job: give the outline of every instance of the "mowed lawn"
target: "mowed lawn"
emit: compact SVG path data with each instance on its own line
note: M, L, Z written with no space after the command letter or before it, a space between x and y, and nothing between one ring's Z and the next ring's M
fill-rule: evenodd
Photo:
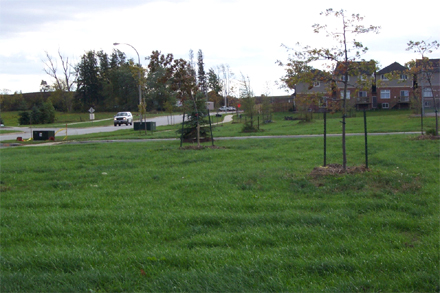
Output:
M179 142L147 142L68 145L6 148L0 150L1 231L0 292L181 292L333 291L358 292L439 292L439 140L419 140L407 135L369 136L369 172L362 173L316 177L310 175L313 169L323 164L323 138L229 140L216 142L218 149L188 150L179 149ZM348 166L364 165L364 137L347 137ZM341 138L328 138L328 163L341 163Z

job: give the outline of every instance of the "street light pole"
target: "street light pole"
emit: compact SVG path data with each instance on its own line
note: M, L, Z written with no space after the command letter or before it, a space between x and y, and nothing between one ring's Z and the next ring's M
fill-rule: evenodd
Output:
M139 101L139 105L143 104L142 103L142 99L141 84L141 70L139 70L138 73L138 83ZM138 57L138 63L141 68L142 66L141 67L140 57L138 51L137 52L136 48L129 44L125 43L113 43L114 46L121 45L119 44L127 45L133 48L135 51ZM140 122L142 122L142 119L140 119Z

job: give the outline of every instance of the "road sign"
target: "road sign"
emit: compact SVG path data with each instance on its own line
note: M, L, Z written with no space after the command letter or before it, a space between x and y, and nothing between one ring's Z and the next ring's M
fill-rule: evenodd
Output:
M241 106L241 104L238 104L237 107L240 108Z
M91 115L93 112L94 114L95 110L92 106L88 111Z

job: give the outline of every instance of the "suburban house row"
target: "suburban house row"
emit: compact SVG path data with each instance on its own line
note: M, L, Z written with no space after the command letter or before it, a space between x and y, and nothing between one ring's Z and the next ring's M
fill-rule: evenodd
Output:
M372 70L356 71L356 75L350 75L349 69L346 97L347 106L356 110L387 109L403 109L416 108L432 109L436 106L438 108L440 104L440 59L429 59L429 66L424 66L429 70L415 74L407 74L407 68L396 62L393 63L378 71ZM294 94L290 96L286 96L274 97L274 103L296 105L300 97L310 100L313 96L318 99L318 102L310 105L310 110L317 111L323 111L332 105L340 104L343 96L344 83L340 80L344 80L344 76L337 69L333 72L334 78L334 82L329 82L322 78L319 70L314 70L313 79L307 82L299 83L296 85ZM422 61L417 59L416 64L418 67Z

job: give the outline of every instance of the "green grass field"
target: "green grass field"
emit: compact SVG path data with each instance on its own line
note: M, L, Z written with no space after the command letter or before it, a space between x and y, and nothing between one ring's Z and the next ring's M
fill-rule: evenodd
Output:
M439 140L419 140L407 135L369 136L370 171L364 173L316 177L310 175L313 168L322 165L322 138L229 140L216 142L217 149L191 150L179 149L179 141L66 145L0 149L1 233L0 292L244 292L321 291L342 292L436 292L440 290L439 269ZM348 166L364 164L363 137L347 137ZM328 163L341 163L340 138L328 138Z

